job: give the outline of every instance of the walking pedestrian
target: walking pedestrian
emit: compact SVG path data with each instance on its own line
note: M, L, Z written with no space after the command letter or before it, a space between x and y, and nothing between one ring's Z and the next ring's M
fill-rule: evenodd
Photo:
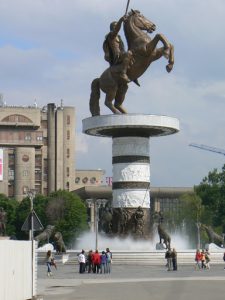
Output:
M196 250L195 259L195 263L196 261L195 266L195 271L197 268L197 266L200 271L201 267L201 253L199 249Z
M51 276L53 275L52 272L51 268L52 264L53 259L54 260L51 250L48 250L46 256L47 273L47 276Z

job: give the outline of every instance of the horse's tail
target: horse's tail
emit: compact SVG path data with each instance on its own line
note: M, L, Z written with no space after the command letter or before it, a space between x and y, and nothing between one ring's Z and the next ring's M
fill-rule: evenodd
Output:
M100 85L99 78L97 78L93 80L91 86L91 92L89 105L92 116L100 115L100 108L99 104L100 94Z

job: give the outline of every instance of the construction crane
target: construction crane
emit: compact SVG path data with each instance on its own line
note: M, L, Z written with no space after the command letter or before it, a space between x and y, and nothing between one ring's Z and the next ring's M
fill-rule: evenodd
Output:
M201 149L217 153L221 154L225 156L225 150L214 147L204 145L200 144L192 143L188 145L194 147Z

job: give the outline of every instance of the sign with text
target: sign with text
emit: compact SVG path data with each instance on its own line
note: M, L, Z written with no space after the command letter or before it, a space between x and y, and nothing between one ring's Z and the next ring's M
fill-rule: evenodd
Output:
M0 149L0 181L3 181L3 149Z

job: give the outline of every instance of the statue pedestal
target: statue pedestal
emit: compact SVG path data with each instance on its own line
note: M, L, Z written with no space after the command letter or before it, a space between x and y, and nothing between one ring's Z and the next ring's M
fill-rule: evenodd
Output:
M132 234L136 237L144 237L148 235L150 228L150 166L149 145L150 137L158 137L173 134L179 131L179 121L175 118L164 116L137 114L122 114L120 115L106 115L91 117L83 120L83 132L89 135L101 137L108 137L112 138L112 155L113 177L112 189L113 193L113 206L114 210L113 219L113 232L119 234Z

